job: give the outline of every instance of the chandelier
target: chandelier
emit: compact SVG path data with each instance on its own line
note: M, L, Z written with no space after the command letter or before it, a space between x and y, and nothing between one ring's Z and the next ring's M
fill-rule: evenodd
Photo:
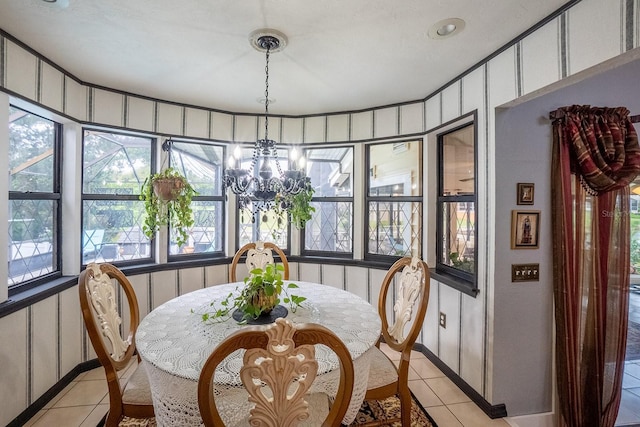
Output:
M276 142L268 137L269 103L269 63L270 53L281 50L287 42L284 35L272 30L260 30L253 33L250 39L255 48L266 53L264 102L265 106L265 126L264 139L257 139L249 167L243 168L242 151L238 146L229 158L227 166L224 172L224 187L229 189L237 195L240 208L245 210L251 204L254 216L261 211L267 211L275 207L288 211L290 197L300 193L310 184L310 180L305 176L304 165L304 158L295 159L292 152L293 168L289 170L283 170L278 159Z

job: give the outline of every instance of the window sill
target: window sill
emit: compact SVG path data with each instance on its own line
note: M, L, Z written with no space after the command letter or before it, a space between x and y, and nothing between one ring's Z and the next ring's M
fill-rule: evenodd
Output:
M479 290L476 283L466 281L458 277L448 274L431 270L430 274L432 279L451 287L467 295L471 296L475 298L479 292Z

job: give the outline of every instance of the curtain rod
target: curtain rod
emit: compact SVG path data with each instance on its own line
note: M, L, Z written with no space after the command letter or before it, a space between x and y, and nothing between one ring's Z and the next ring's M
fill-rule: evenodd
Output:
M564 117L564 111L560 109L559 109L549 113L549 120L553 120ZM630 121L633 123L640 123L640 115L632 115L634 116L629 116Z

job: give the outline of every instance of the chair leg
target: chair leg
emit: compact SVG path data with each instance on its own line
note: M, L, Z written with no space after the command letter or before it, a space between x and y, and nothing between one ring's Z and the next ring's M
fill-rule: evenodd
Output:
M399 393L399 395L401 406L401 413L402 427L411 427L411 414L412 400L411 395L409 389Z

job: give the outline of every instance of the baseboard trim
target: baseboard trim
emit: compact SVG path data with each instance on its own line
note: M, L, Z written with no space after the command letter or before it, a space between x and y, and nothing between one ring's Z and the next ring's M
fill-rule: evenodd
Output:
M456 373L443 362L423 344L414 344L414 350L421 352L423 354L433 363L453 382L479 407L492 419L503 418L507 416L506 404L502 404L492 405L487 401L474 389L468 384Z
M63 377L40 397L6 426L7 427L19 427L24 425L29 420L49 402L57 395L79 375L84 372L94 369L101 366L97 358L76 365L72 370Z

